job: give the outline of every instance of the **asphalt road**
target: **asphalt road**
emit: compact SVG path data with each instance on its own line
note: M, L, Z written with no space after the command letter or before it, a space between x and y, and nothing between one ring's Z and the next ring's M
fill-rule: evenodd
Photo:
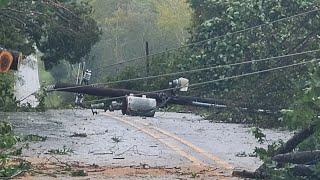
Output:
M289 138L291 134L285 131L269 130L264 130L267 136L267 143L260 145L252 136L249 128L243 125L235 124L211 123L196 115L164 112L158 112L154 118L147 118L124 116L117 112L100 112L94 117L89 110L61 110L59 111L49 111L45 113L17 113L9 115L9 120L14 126L16 132L22 134L36 134L48 137L46 141L42 142L30 143L28 148L23 150L23 157L34 165L36 171L31 175L25 175L28 179L58 178L62 179L71 178L70 173L77 170L83 170L89 175L82 179L103 179L107 178L126 179L138 179L142 178L155 179L187 179L191 178L210 179L237 179L230 176L233 169L255 170L261 163L257 157L250 157L255 147L264 147L273 142L280 139L285 140Z

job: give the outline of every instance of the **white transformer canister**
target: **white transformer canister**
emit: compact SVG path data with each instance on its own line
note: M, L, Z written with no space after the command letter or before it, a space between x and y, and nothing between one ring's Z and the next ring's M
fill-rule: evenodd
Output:
M127 95L126 102L127 106L126 110L126 114L129 115L135 116L139 116L154 117L157 103L155 99L149 98L148 98L144 95L141 97L136 97L132 95L128 96Z

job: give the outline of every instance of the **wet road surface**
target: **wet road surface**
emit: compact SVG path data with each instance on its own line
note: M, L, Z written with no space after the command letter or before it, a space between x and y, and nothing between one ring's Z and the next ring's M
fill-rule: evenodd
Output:
M23 157L27 160L32 162L34 166L47 173L38 174L30 179L57 177L63 179L67 176L63 168L66 165L76 169L83 169L90 175L85 178L99 179L112 178L135 179L139 178L170 179L175 179L179 178L186 179L194 177L206 179L237 179L231 177L232 169L240 169L255 170L261 163L258 158L249 156L257 145L264 147L276 140L289 138L291 134L285 131L263 130L267 137L267 142L262 145L258 144L250 132L250 128L243 125L235 124L211 123L198 116L191 114L160 112L153 118L147 118L123 116L120 112L101 112L94 117L89 110L53 110L43 113L17 113L9 115L9 120L14 126L16 132L22 134L36 134L48 137L46 141L42 142L30 143L29 148L23 150ZM62 155L58 153L51 153L55 150L63 151Z

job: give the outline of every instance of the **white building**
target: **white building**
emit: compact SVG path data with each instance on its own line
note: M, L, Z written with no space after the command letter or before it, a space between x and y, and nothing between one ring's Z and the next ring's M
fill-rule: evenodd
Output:
M16 73L17 81L16 79L15 86L15 96L17 100L18 100L25 99L19 103L21 105L29 103L32 107L36 107L39 104L35 96L35 95L28 96L31 94L39 90L40 89L39 74L38 61L36 55L31 55L29 56L23 60L19 69Z

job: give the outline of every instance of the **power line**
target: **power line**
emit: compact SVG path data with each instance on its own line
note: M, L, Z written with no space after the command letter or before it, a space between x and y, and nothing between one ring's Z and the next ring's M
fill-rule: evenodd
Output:
M219 39L223 37L237 34L252 30L258 28L268 25L272 24L286 20L294 18L305 15L311 13L319 11L320 9L316 8L316 9L308 11L291 16L282 18L269 22L264 23L259 25L254 26L240 30L218 36L212 37L214 38L209 38L205 40L199 41L192 43L191 43L174 48L169 49L155 53L151 53L148 57L150 57L165 53L181 49L182 48L188 47L206 42L207 42L211 40ZM93 70L98 70L102 68L107 68L122 64L123 64L139 60L145 58L146 56L140 56L142 57L138 57L131 59L127 60L123 60L120 62L111 64L105 67L100 67Z
M16 102L19 103L25 100L31 96L35 95L41 90L38 90L34 91L34 92L27 95L28 96L23 97Z
M20 103L28 98L33 95L35 95L41 90L38 90L34 92L29 94L26 96L22 98L17 101L16 100L16 104ZM6 108L4 107L2 108L0 108L0 112L4 110Z
M215 82L225 81L233 79L235 79L243 77L247 77L253 75L261 74L262 73L274 71L296 66L303 65L309 63L316 62L320 61L320 59L316 59L314 60L306 61L298 63L273 68L262 70L244 74L227 77L214 80L197 83L187 86L191 88L194 87L208 84L217 83ZM157 90L155 91L145 92L138 94L134 94L137 96L141 95L145 95L155 93L159 93L168 91L176 89L177 88L169 88L165 89ZM121 99L127 97L125 96L120 96L118 97L101 99L97 100L87 101L85 103L99 102L104 101Z
M144 77L128 79L115 81L111 82L103 83L97 83L86 85L72 86L74 87L59 88L51 90L49 91L55 91L72 89L76 88L89 87L101 85L106 85L120 83L135 81L152 79L156 78L163 77L178 75L191 73L203 71L216 69L221 68L246 64L261 62L270 60L283 58L296 56L306 54L318 52L320 51L320 49L315 49L317 50L313 50L296 53L289 54L278 56L266 58L259 59L248 61L235 63L222 65L214 66L203 68L196 69L171 73L156 75ZM213 60L215 59L210 59Z

